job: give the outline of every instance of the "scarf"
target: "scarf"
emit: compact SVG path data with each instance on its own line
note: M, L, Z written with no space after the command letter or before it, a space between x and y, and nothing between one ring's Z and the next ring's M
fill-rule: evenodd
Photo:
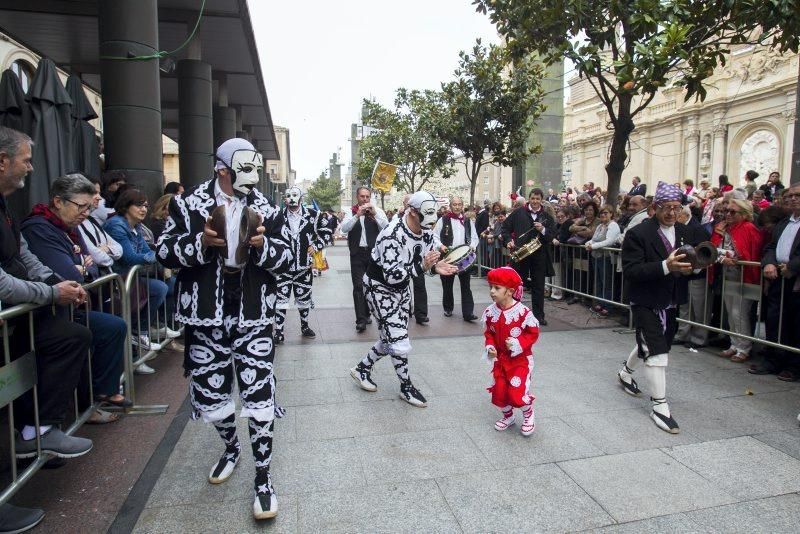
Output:
M352 215L356 215L356 214L358 211L359 205L357 204L358 205L354 205L351 207L351 211Z
M67 234L72 243L80 249L80 253L85 253L85 248L83 242L78 233L77 228L70 229L61 219L48 205L42 203L34 206L28 218L39 216L43 217L57 228Z
M463 225L464 221L464 217L463 213L461 214L456 214L452 212L448 212L445 216L452 220L456 220L462 223Z

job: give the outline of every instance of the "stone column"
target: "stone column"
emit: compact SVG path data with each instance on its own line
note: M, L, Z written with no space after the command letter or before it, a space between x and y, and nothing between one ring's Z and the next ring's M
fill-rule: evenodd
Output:
M782 113L786 123L786 133L783 146L781 177L783 183L788 186L791 183L794 152L795 134L797 118L796 105L796 91L792 91L786 94L787 99L785 107Z
M196 59L182 59L177 64L178 87L179 99L179 141L180 151L179 158L181 182L187 186L195 185L209 179L213 172L213 156L214 152L213 139L212 88L211 65Z
M150 56L158 52L158 11L157 0L99 0L98 5L99 46L103 116L103 131L107 169L125 171L128 182L143 191L153 203L163 192L164 183L161 121L159 59L136 60L108 58L128 58L132 54L136 56Z
M218 81L218 105L214 107L213 114L213 147L215 149L223 142L236 136L236 119L236 110L228 106L228 95L227 78L224 74Z
M700 132L698 128L698 120L696 116L690 116L687 121L686 130L686 157L685 170L686 178L690 178L694 180L696 185L699 186L699 160Z
M716 183L717 179L720 174L728 174L725 167L726 163L726 148L727 126L724 122L724 109L714 113L714 119L712 157L712 163L711 178L713 183Z
M681 182L688 178L692 179L697 186L697 182L694 176L681 176L682 172L685 167L684 159L684 127L682 119L678 119L674 124L673 143L674 149L672 153L673 155L673 164L676 171L675 179Z

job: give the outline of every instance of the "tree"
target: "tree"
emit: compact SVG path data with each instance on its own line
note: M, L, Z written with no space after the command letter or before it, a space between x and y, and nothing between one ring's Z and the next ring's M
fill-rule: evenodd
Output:
M635 127L634 118L646 108L660 88L668 84L686 88L686 101L693 97L702 101L706 95L705 82L719 65L723 65L732 45L747 44L768 44L783 50L797 51L800 27L796 0L616 0L608 2L577 0L473 0L478 12L487 13L504 38L513 57L527 57L535 52L548 64L567 58L572 62L579 76L586 78L608 112L610 128L613 133L606 170L608 178L608 199L616 198L622 173L626 165L628 140Z
M454 72L455 80L443 84L440 96L444 109L444 120L440 121L439 136L451 147L461 153L470 184L470 205L474 204L475 189L481 169L487 164L509 166L521 164L527 157L540 151L540 147L527 147L527 140L536 120L544 109L542 102L543 93L540 82L544 75L541 65L524 57L512 62L505 47L491 45L487 48L478 40L471 53L460 52L459 66Z
M341 197L342 191L341 183L334 178L329 178L323 172L308 190L307 195L310 199L316 201L321 210L338 210L341 204Z
M365 99L363 103L362 122L376 129L364 138L360 146L361 156L357 172L359 177L366 179L370 178L377 159L397 165L396 190L403 192L414 192L422 189L432 175L439 175L446 178L454 174L452 150L436 134L438 121L442 116L439 99L434 91L418 91L401 88L396 91L394 109L389 109L376 102Z

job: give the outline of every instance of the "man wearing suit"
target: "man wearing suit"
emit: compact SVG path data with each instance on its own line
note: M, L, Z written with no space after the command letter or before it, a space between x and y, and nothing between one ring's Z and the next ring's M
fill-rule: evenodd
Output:
M770 281L767 296L767 311L766 332L767 340L794 347L800 347L800 331L797 327L800 322L800 183L794 183L783 194L784 205L791 211L791 215L780 222L774 227L772 240L765 250L762 263L764 277ZM777 373L779 379L786 381L795 381L800 379L800 360L796 354L768 348L763 364L751 366L750 373L761 374ZM778 320L782 312L782 321ZM779 323L781 327L779 336Z
M632 180L632 184L633 186L629 192L627 196L634 196L639 195L645 198L646 194L646 184L642 184L640 178L636 175Z
M640 360L644 361L644 374L650 383L652 408L650 417L659 428L672 434L679 434L679 428L669 409L666 399L666 367L673 338L677 330L677 306L687 303L687 276L692 272L691 263L683 262L684 254L676 255L675 250L685 244L691 244L691 236L686 226L675 223L682 208L681 202L682 192L679 187L659 182L654 200L655 216L646 220L628 232L623 242L622 256L623 274L630 299L633 322L636 332L636 344L623 367L618 373L618 378L625 392L635 396L641 395L641 391L632 375Z
M546 246L555 238L555 222L542 207L543 193L541 189L536 188L530 191L528 204L513 211L505 220L502 225L502 237L510 251L523 246L537 237L543 246L520 262L513 262L511 266L519 273L524 283L530 278L532 303L531 308L540 325L547 325L544 313L544 285L546 276L554 276L554 270Z
M356 316L356 328L359 333L364 331L369 320L369 312L363 288L363 278L370 260L371 252L375 245L376 239L379 233L389 223L383 210L372 205L371 201L371 191L365 187L361 187L356 191L358 204L351 208L351 212L344 220L340 228L342 233L346 233L350 255L351 271L351 277L353 288L353 297Z

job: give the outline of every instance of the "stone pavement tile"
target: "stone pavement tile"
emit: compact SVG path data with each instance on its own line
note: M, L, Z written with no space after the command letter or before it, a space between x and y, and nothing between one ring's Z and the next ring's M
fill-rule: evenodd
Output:
M358 437L356 441L368 484L431 478L475 471L485 471L491 468L485 457L464 431L460 429L439 429L416 432L395 433L387 435Z
M753 437L764 443L793 457L800 460L800 428L796 428L792 430L771 432L753 435Z
M429 402L426 409L418 409L405 404L409 408L404 411L402 417L403 425L410 431L417 431L450 428L460 428L468 424L485 425L492 425L497 418L498 410L491 404L488 392L483 391L479 393L472 392L461 395L453 395L437 397Z
M556 465L550 464L530 467L502 470L485 473L472 473L436 479L446 499L464 532L561 532L587 529L613 523L613 519Z
M272 466L273 481L281 495L363 487L367 483L362 469L359 451L353 438L318 441L311 440L286 444L275 448Z
M300 360L292 361L295 367L295 371L293 377L294 380L310 380L326 378L336 378L349 375L348 367L341 357L331 356L311 356ZM278 366L277 368L279 373L282 367Z
M549 417L583 413L594 413L628 409L642 405L641 399L635 399L624 393L620 387L612 381L617 379L612 375L611 380L606 377L587 388L586 384L576 384L564 386L545 386L534 389L534 394L537 399L537 410L540 415Z
M686 370L677 366L671 361L667 373L667 390L670 403L685 402L701 402L707 400L745 394L745 390L731 384L726 386L710 384L706 379L706 374L719 371L706 370L702 371ZM646 383L641 383L642 388L647 388Z
M405 431L406 427L403 421L404 406L414 410L419 410L398 399L397 401L382 400L367 402L355 402L314 406L301 406L291 409L296 415L296 428L298 441L332 439L371 435L386 434ZM363 394L369 395L368 391Z
M485 391L489 381L490 369L487 363L485 368L481 369L479 364L473 364L471 369L459 372L449 369L446 365L442 365L429 361L412 362L412 372L423 377L433 393L438 396L467 394L471 392L475 394Z
M713 483L719 488L734 496L739 500L750 500L800 491L800 461L749 436L667 448L661 450Z
M636 521L612 525L597 529L587 530L582 534L637 534L649 532L668 534L696 534L710 532L714 531L708 528L704 528L690 519L683 513L678 513Z
M199 503L179 506L166 506L144 509L133 531L137 534L154 534L158 533L171 534L181 532L206 533L233 532L255 532L266 531L278 533L297 533L298 502L295 496L285 496L278 494L278 515L275 519L263 521L254 520L252 514L253 498L244 498L230 502Z
M276 448L280 447L283 443L290 443L297 440L297 417L294 409L286 409L284 417L276 420L274 430L274 439ZM245 433L240 433L240 436L245 436Z
M707 441L761 433L785 429L788 423L776 420L752 409L747 402L743 403L737 400L745 397L716 399L693 402L675 402L670 404L670 408L675 412L677 420L683 431L687 431L702 441Z
M648 401L646 406L616 411L610 411L602 413L562 415L560 418L573 429L606 454L615 454L681 444L697 443L698 439L683 429L681 433L677 435L669 434L657 428L649 416L650 410ZM673 411L680 425L680 415L677 410Z
M298 532L351 533L418 533L422 532L451 533L461 532L458 524L434 480L419 480L401 483L375 485L355 490L320 492L311 493L303 496L298 505Z
M281 405L285 407L292 407L339 403L343 400L338 380L337 378L323 378L312 380L295 380L279 382L276 388L276 395Z
M563 462L557 464L618 522L627 522L646 518L736 502L734 497L659 450L648 450Z
M303 360L309 357L331 356L331 349L329 345L317 342L319 343L310 343L305 345L293 344L286 344L277 346L275 360L277 369L279 365L282 361L289 360Z
M751 410L765 419L774 423L784 430L793 430L799 427L797 417L800 407L800 397L793 391L781 391L770 393L756 393L750 396L742 396L729 399L731 403L735 406Z
M688 512L686 515L709 532L750 534L754 532L773 533L796 533L800 524L800 495L791 494L707 509Z
M494 429L493 420L479 423L472 423L463 425L464 430L483 453L493 468L501 469L541 464L601 455L602 451L593 445L577 431L558 418L536 418L536 432L530 437L522 436L519 430L521 416L517 410L517 424L505 431L499 432Z
M748 373L746 369L746 365L742 365L735 369L723 370L717 370L713 372L703 373L702 378L705 383L724 388L729 392L726 396L741 395L745 395L747 390L758 394L785 391L794 389L797 385L778 380L772 375L756 375Z

